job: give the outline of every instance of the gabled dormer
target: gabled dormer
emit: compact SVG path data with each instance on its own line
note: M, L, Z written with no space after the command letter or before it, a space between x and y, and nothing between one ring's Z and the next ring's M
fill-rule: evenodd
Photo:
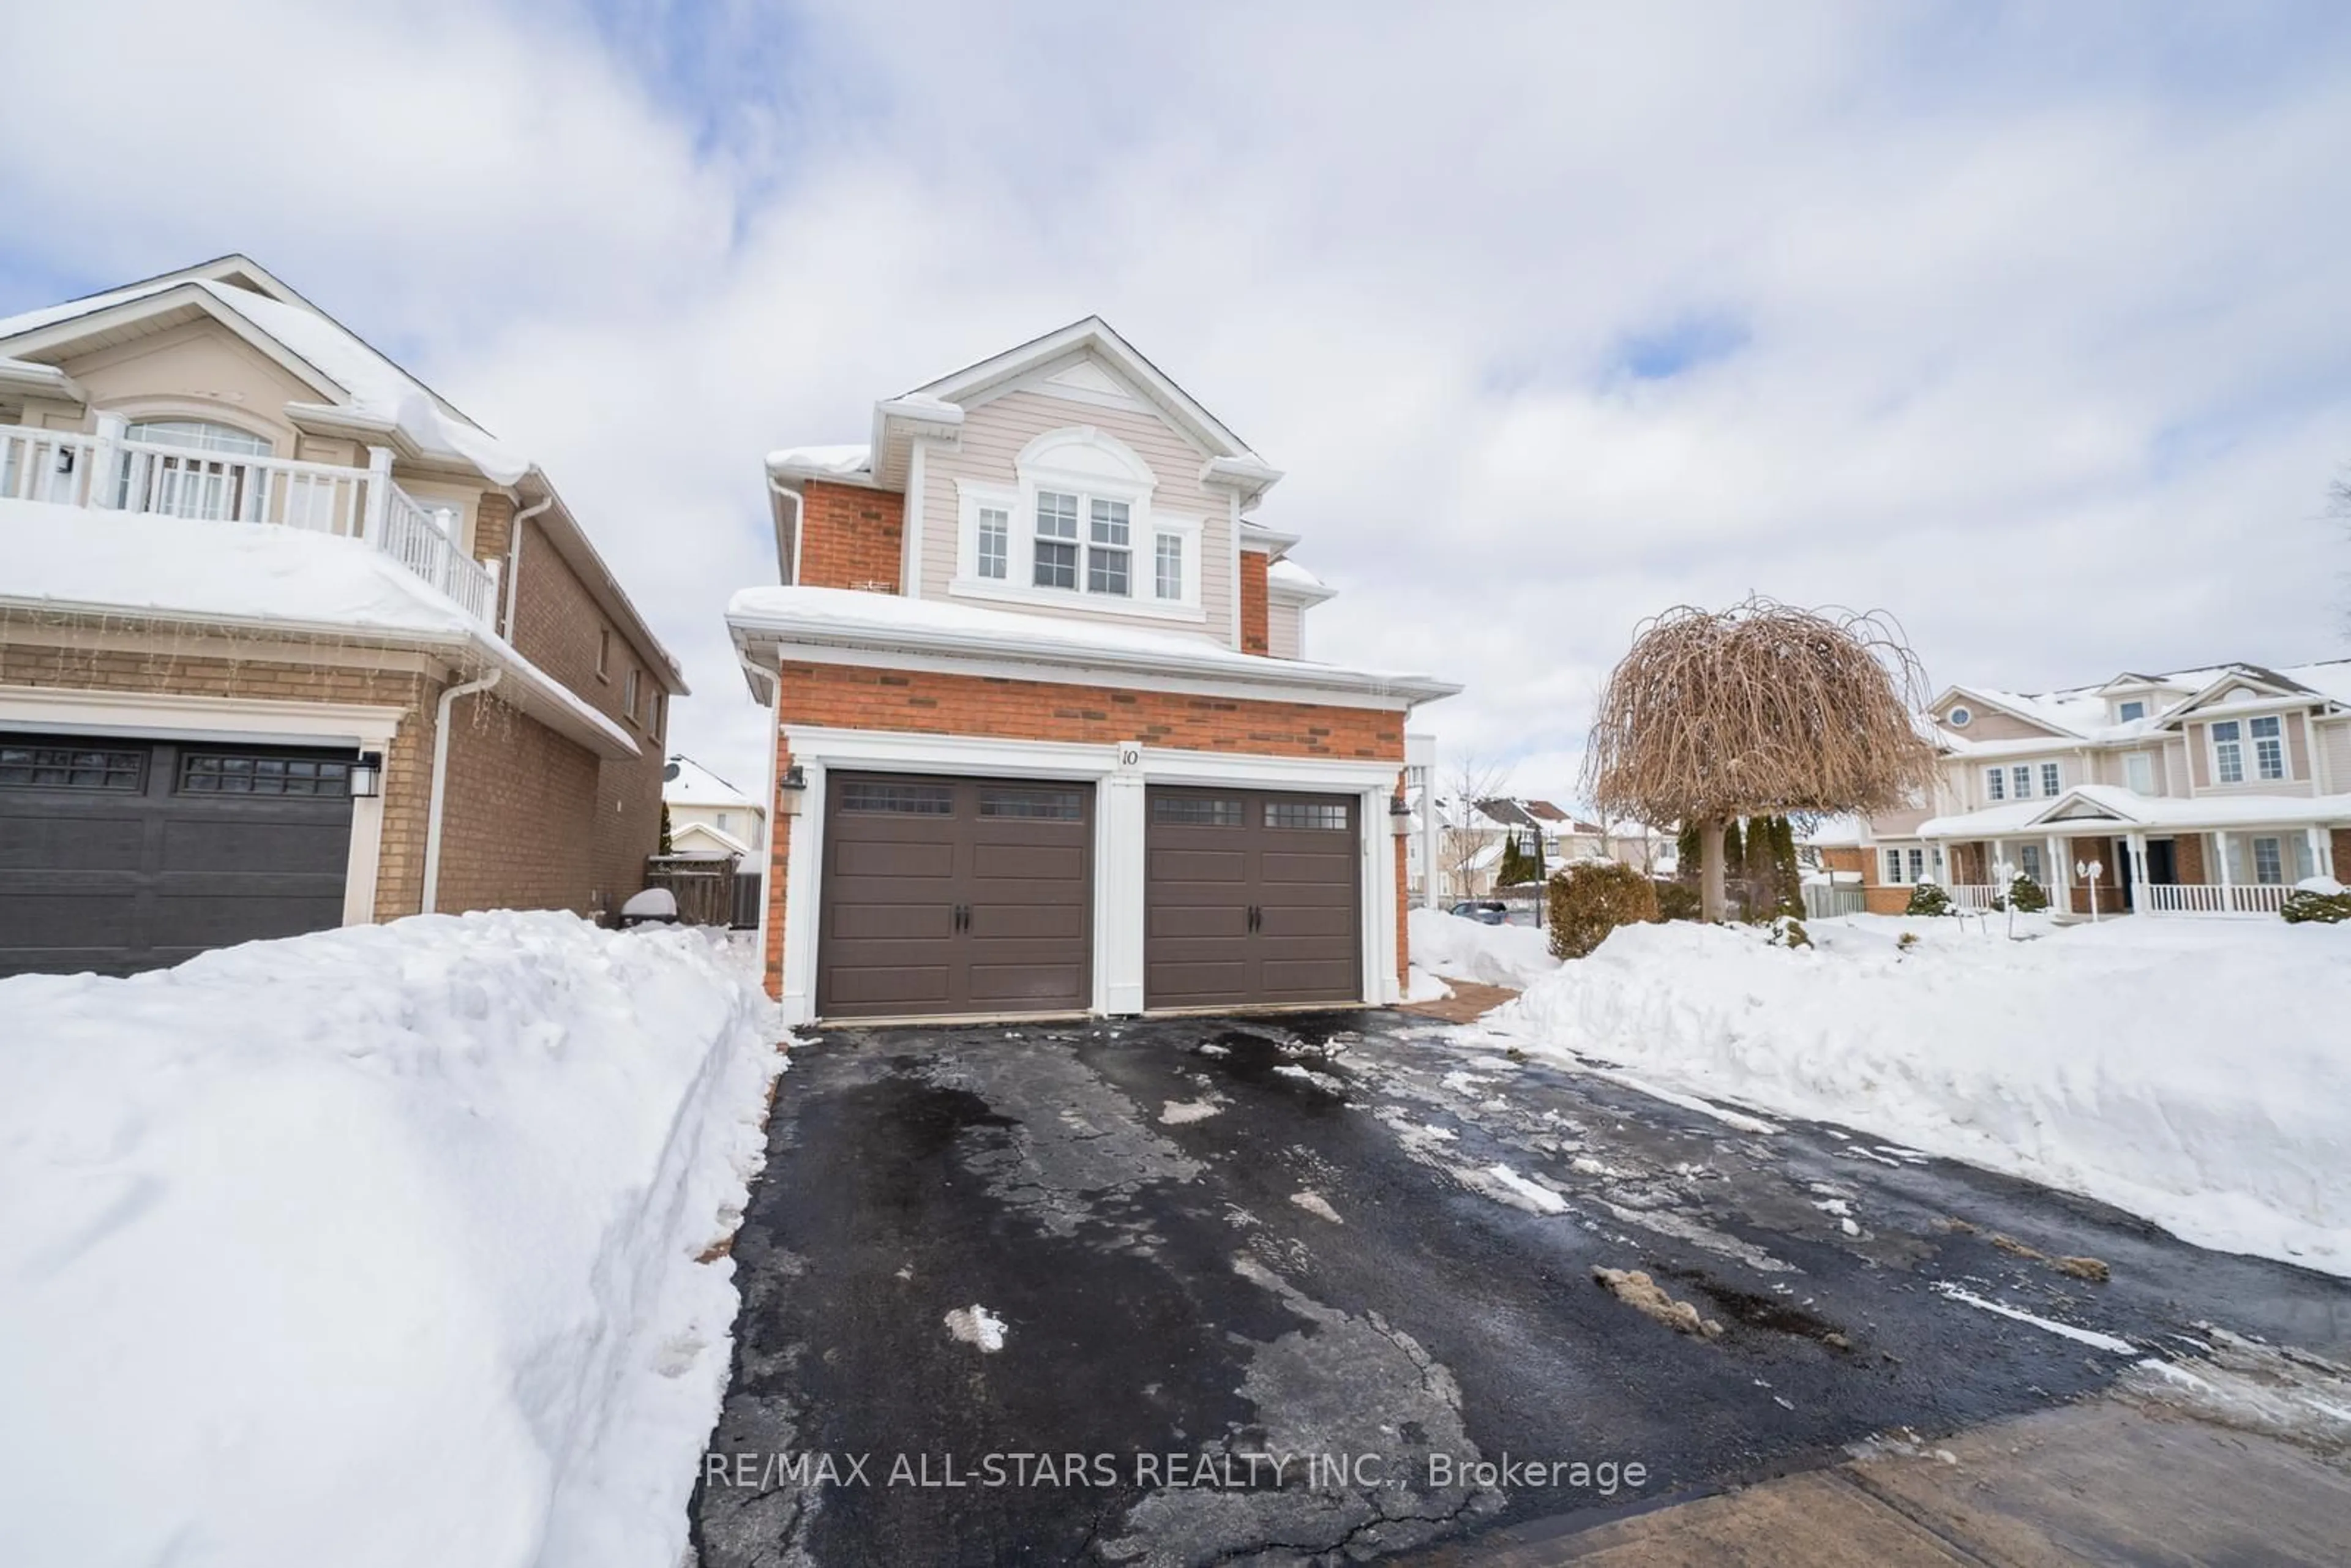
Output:
M2181 737L2192 794L2247 793L2304 795L2316 793L2313 723L2343 711L2325 694L2270 669L2238 664L2220 670L2164 716L2160 727Z
M1089 318L874 405L870 442L861 447L787 448L768 460L784 581L800 585L871 590L1012 612L1188 634L1244 652L1301 657L1304 611L1332 594L1315 577L1284 559L1296 537L1256 523L1249 515L1280 476L1243 441L1098 318Z

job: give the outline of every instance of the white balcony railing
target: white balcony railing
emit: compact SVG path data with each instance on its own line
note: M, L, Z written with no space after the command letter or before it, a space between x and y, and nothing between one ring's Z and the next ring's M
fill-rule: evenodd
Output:
M468 556L434 517L391 480L389 450L374 447L369 469L244 454L214 452L123 439L117 423L103 418L99 436L22 427L0 427L0 497L209 521L235 521L297 528L369 542L486 624L492 623L497 601L496 574Z
M2178 884L2148 883L2137 890L2148 913L2159 915L2274 915L2280 913L2291 888L2282 884Z

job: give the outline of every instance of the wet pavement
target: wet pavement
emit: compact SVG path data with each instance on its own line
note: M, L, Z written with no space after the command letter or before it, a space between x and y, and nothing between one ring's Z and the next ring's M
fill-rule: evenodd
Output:
M2199 1250L2103 1206L1826 1128L1665 1102L1612 1079L1516 1061L1483 1030L1386 1012L1071 1026L829 1031L795 1054L771 1123L770 1158L734 1249L744 1298L734 1377L695 1502L702 1564L1338 1562L1455 1542L1537 1521L1608 1521L1683 1496L1833 1463L1873 1434L1925 1440L2098 1392L2140 1359L2200 1364L2220 1329L2341 1359L2351 1350L2351 1284L2280 1265ZM1593 1269L1642 1270L1721 1333L1678 1333L1595 1285Z

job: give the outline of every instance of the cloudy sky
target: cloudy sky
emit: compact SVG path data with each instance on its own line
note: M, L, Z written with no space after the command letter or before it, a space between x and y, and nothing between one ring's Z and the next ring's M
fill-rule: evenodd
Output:
M2231 656L2280 664L2343 656L2351 540L2324 505L2351 448L2351 9L2337 5L1817 4L1672 5L773 5L753 0L493 0L326 7L293 0L78 4L10 8L10 85L0 104L0 314L244 249L542 461L689 674L677 740L738 780L758 778L759 732L720 620L730 590L774 577L759 457L774 445L864 439L872 402L1091 311L1102 314L1289 476L1259 515L1307 538L1298 556L1343 592L1310 619L1312 654L1445 674L1470 691L1420 716L1448 747L1512 760L1526 792L1570 795L1593 695L1640 619L1680 601L1717 605L1750 592L1891 612L1935 679L2036 688Z

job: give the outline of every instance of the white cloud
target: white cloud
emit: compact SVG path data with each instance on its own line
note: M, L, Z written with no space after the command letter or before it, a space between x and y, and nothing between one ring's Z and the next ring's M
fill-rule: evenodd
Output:
M2230 655L2287 663L2341 651L2343 538L2314 515L2349 443L2351 326L2338 308L2346 221L2328 195L2351 148L2350 57L2324 13L2250 25L2184 14L1844 5L1490 9L857 6L780 12L729 5L614 8L595 26L561 10L57 7L32 19L45 69L0 100L0 206L48 220L0 240L0 263L101 284L231 247L250 249L543 459L695 681L676 733L725 773L757 778L758 734L717 618L727 591L773 570L758 460L774 444L862 436L872 401L1088 311L1100 311L1289 473L1265 515L1308 536L1301 556L1343 593L1310 622L1316 655L1418 665L1471 686L1424 717L1448 743L1520 754L1522 789L1567 795L1593 692L1640 619L1680 600L1716 604L1746 592L1893 611L1940 678L2031 686ZM1632 375L1624 347L1709 322L1729 350L1663 380Z

